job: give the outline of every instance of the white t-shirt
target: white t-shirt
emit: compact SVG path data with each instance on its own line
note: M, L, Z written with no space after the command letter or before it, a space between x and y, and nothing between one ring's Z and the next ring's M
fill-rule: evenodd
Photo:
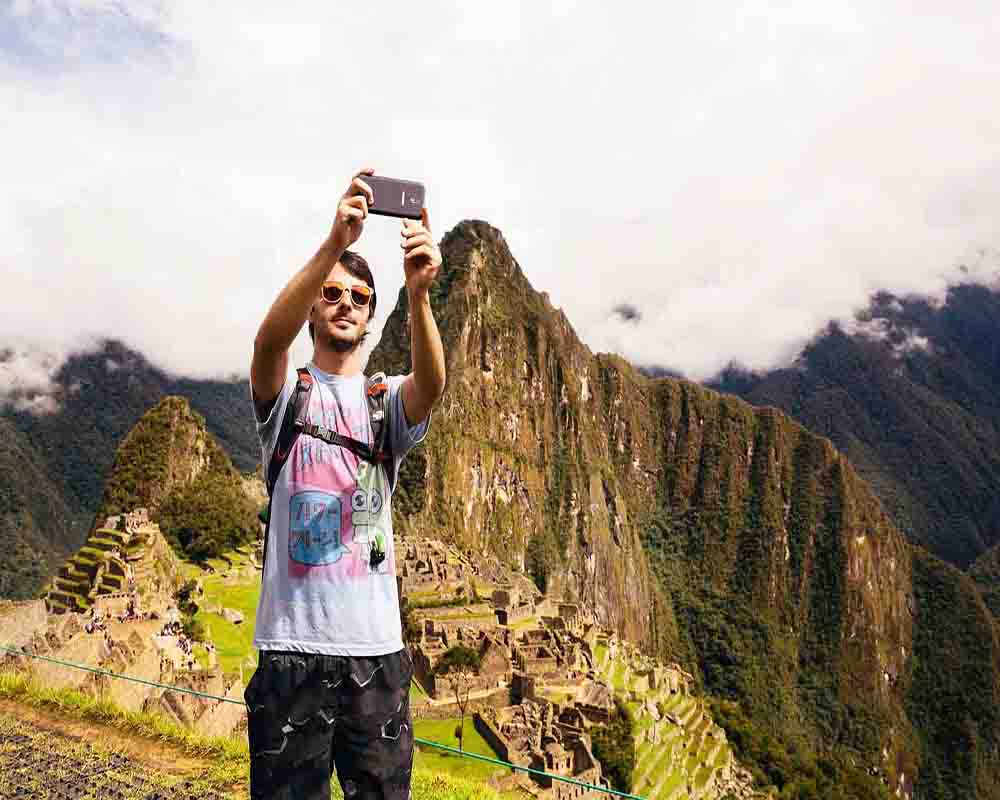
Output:
M385 470L364 461L345 448L300 433L279 475L272 500L265 566L257 609L254 646L260 649L357 656L383 655L402 649L390 489ZM365 393L365 375L347 377L326 373L310 362L307 367L314 379L307 421L372 445L373 435ZM430 418L411 428L405 418L400 390L405 375L387 378L389 439L394 457L391 467L393 489L401 460L426 434ZM256 419L266 473L287 405L296 388L297 376L292 369L266 421ZM374 541L379 541L386 556L377 568L370 567L369 552Z

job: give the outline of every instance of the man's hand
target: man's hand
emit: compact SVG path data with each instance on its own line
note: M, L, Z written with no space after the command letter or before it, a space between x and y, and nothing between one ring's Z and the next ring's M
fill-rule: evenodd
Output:
M375 174L373 168L366 168L355 174L350 185L339 202L333 226L328 241L338 252L342 252L350 247L361 236L365 218L367 217L369 204L375 202L372 188L363 180L363 176Z
M401 234L402 238L401 247L405 251L403 260L407 292L412 297L419 298L426 295L438 272L442 263L441 253L431 234L427 209L423 207L420 221L404 220Z

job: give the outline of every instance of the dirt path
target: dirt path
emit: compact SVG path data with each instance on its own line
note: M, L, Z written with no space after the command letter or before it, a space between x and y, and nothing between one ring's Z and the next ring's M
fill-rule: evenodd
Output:
M246 785L227 787L224 792L204 790L204 778L213 764L210 760L194 757L164 743L129 734L100 723L62 716L58 713L0 699L0 797L77 798L123 798L171 800L196 796L212 800L244 800L247 796Z

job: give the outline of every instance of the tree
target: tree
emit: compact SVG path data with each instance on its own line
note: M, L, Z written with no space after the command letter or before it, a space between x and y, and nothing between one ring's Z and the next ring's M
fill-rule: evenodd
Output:
M194 619L199 609L195 596L198 586L195 580L189 579L175 592L175 599L182 617L182 626L185 636L194 641L205 641L206 632L203 622Z
M444 678L449 684L460 711L460 723L455 732L461 752L463 750L464 728L464 720L469 702L472 680L478 671L480 664L479 655L477 651L463 645L455 645L443 654L434 669L435 676Z
M631 792L636 759L636 755L633 728L634 724L630 711L623 701L615 696L615 710L612 714L607 725L595 726L591 729L592 749L594 756L601 762L603 774L609 778L613 787L621 792Z

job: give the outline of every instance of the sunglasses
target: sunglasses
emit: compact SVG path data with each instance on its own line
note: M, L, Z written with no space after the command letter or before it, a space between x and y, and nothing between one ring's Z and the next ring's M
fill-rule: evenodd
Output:
M356 307L364 307L368 305L374 292L370 288L362 284L355 285L348 287L341 283L336 281L332 281L324 284L322 287L322 298L327 302L333 304L339 303L343 295L344 291L349 289L349 294L352 305Z

